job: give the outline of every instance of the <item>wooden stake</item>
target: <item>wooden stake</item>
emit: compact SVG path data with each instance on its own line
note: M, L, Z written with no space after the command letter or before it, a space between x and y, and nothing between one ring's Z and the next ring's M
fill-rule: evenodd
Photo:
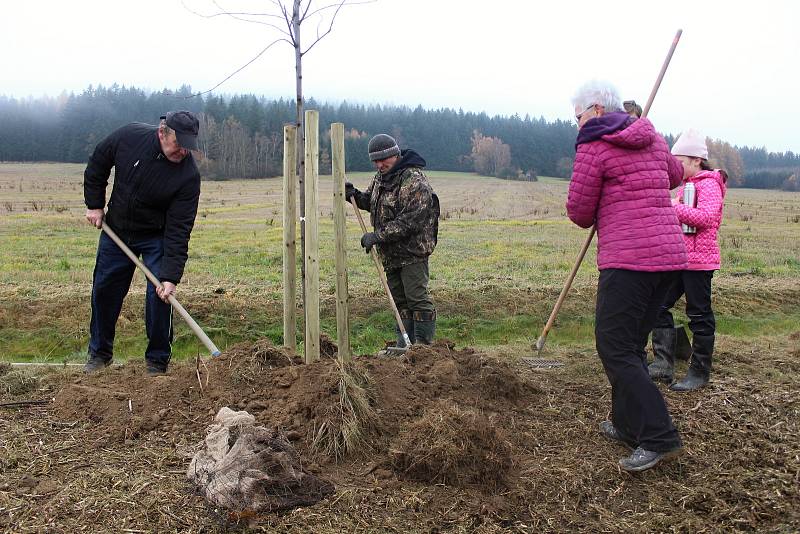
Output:
M296 170L297 130L294 125L285 125L284 130L283 189L283 319L283 331L284 345L292 354L296 353L296 230L296 189L295 185L297 180Z
M319 160L318 127L319 115L317 111L307 110L305 114L305 228L306 231L304 256L306 268L305 275L305 363L311 363L319 359L320 353L319 339L320 333L319 298L318 201L318 176Z
M351 352L349 336L349 314L346 239L346 221L344 191L345 187L345 164L344 123L333 123L331 127L331 144L333 187L333 200L335 243L337 335L338 354L339 360L343 362L351 360Z

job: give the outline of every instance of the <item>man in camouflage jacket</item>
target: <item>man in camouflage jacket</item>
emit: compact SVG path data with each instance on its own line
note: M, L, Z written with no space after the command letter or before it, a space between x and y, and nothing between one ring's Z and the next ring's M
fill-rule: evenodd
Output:
M361 192L350 183L346 184L345 196L348 202L353 198L360 209L369 211L374 231L364 234L360 242L368 254L373 246L377 246L386 272L390 290L399 310L405 328L412 342L431 344L435 331L436 312L428 289L429 273L428 258L436 246L438 233L439 201L423 171L425 160L412 149L400 150L395 140L390 135L380 134L371 139L368 146L369 154L378 171L366 191ZM398 327L398 346L404 346Z

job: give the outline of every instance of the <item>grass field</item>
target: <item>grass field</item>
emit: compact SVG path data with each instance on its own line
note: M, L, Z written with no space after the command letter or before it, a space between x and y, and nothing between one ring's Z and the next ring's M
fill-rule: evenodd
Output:
M545 178L537 182L514 182L436 171L428 173L442 204L439 245L431 259L431 289L440 313L437 336L453 339L458 345L495 346L526 344L537 337L587 232L569 223L564 211L567 181ZM83 220L82 164L0 164L0 335L4 341L0 359L20 361L77 361L84 358L88 330L90 286L98 233ZM177 297L220 347L267 337L277 344L282 342L281 179L205 182L185 276ZM714 280L714 301L721 336L744 337L792 332L800 322L800 193L731 189L728 194L721 236L723 267ZM360 233L353 215L348 212L348 259L353 346L357 352L373 352L393 337L391 317L372 264L357 245ZM593 344L592 323L596 267L592 246L547 344L552 347L589 347ZM323 330L335 339L333 240L330 176L320 178L321 297ZM115 355L118 359L141 358L145 344L143 320L143 276L137 276L119 322ZM183 323L176 325L175 355L179 358L205 351ZM366 185L371 175L357 172L349 177L360 188Z

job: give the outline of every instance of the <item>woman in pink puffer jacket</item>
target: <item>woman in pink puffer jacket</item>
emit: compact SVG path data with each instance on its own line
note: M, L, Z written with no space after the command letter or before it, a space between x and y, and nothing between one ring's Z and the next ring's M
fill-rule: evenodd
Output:
M720 269L720 251L717 237L722 218L723 202L726 191L727 174L721 170L715 170L707 163L708 151L704 137L694 130L690 129L683 133L672 148L672 152L681 162L684 169L682 185L678 189L673 204L677 217L683 225L688 261L688 267L668 293L659 313L652 336L654 360L648 369L652 379L672 382L674 374L674 363L677 344L677 335L670 310L682 295L686 294L686 310L692 335L692 354L687 377L669 386L673 391L689 391L697 389L709 383L715 336L715 319L711 303L711 284L714 271ZM691 206L683 201L686 184L692 184L695 189L695 198Z
M617 91L607 84L591 82L579 90L573 101L579 128L574 166L567 201L567 215L577 225L587 228L596 223L598 238L597 263L600 271L596 296L595 333L597 351L611 386L611 421L600 422L600 431L607 438L624 443L634 450L630 456L619 461L620 466L627 471L642 471L677 453L682 447L680 436L671 419L661 392L649 377L645 347L664 298L680 272L687 268L686 252L677 216L671 205L670 190L680 184L683 171L680 163L669 151L667 143L646 118L635 118L622 111Z

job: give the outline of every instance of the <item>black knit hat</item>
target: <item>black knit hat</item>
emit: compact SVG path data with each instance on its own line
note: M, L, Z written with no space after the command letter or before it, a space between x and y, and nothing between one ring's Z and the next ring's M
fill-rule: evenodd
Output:
M385 159L393 156L400 155L400 150L394 138L386 134L378 134L369 141L368 148L369 156L371 161L375 161Z

